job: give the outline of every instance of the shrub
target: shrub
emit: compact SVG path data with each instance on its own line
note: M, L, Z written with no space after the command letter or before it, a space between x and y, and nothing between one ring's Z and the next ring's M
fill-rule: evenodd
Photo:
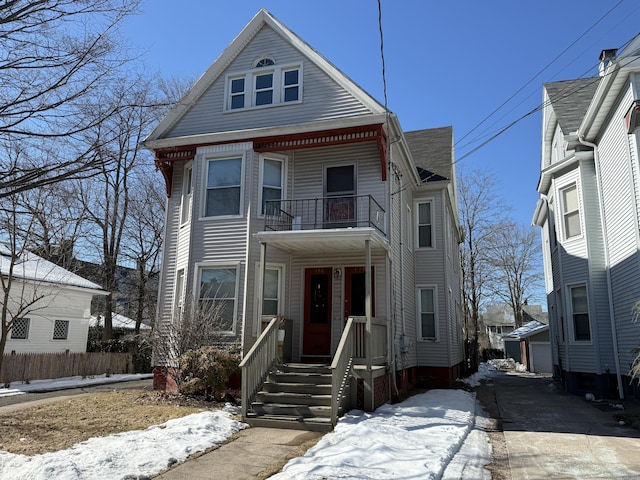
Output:
M229 347L222 347L208 346L189 350L182 355L180 359L181 373L180 392L187 395L202 395L208 398L212 397L217 400L223 399L227 393L229 381L232 375L239 371L240 355L236 345Z

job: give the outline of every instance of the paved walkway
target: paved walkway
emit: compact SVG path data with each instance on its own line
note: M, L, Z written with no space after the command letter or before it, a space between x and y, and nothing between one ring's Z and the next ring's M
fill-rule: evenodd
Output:
M181 464L154 478L160 480L250 480L258 478L266 478L280 471L288 459L303 455L305 450L297 452L298 448L305 443L314 441L323 435L322 433L310 432L295 430L255 427L239 432L234 440L197 458L193 458Z
M507 448L509 468L512 480L531 479L640 479L640 432L629 427L619 425L614 419L613 410L605 412L580 396L560 392L550 377L536 377L506 374L495 377L487 386L493 389L497 411L491 412L501 423Z

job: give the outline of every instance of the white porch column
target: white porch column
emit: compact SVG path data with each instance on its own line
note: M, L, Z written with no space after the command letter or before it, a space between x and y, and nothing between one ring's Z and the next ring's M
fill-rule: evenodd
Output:
M257 336L259 336L262 331L262 315L264 288L265 271L266 251L267 246L265 242L260 242L260 261L258 283L258 303L255 315L257 319Z

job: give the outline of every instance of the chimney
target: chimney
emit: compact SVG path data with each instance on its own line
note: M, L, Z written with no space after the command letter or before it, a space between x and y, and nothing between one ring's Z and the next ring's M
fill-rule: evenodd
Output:
M618 49L605 49L607 50L602 50L599 58L600 62L599 69L599 77L603 77L606 73L607 68L615 61L615 57Z

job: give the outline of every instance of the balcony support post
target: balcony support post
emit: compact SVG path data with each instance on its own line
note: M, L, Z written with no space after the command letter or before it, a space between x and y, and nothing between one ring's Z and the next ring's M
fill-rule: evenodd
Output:
M264 242L260 242L260 258L258 282L258 305L256 310L257 324L257 335L260 335L262 332L262 310L264 291L264 285L266 265L265 266L266 258L266 252L267 244Z
M366 318L365 331L365 342L366 372L363 380L364 386L364 405L365 411L374 411L374 390L372 370L372 356L373 352L372 347L372 302L371 279L371 249L370 240L365 240L365 314Z

